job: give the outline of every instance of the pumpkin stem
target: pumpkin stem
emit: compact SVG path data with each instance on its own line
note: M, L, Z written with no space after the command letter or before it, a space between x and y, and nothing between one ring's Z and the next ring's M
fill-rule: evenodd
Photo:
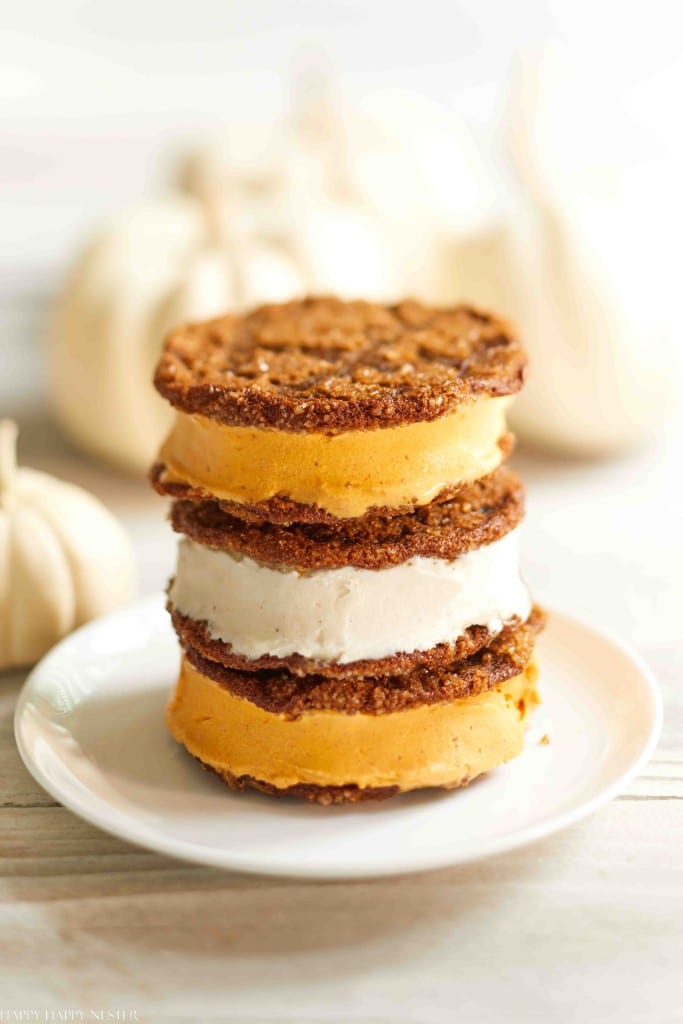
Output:
M17 424L11 420L6 419L0 421L0 500L13 490L16 472L16 444L18 432Z
M199 197L203 205L206 224L206 235L208 243L212 246L220 247L226 243L229 237L229 223L228 204L218 187L205 186L202 190Z

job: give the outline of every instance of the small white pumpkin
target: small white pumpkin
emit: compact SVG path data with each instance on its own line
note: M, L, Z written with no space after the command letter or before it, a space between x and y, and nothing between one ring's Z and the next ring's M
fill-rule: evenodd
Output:
M10 421L0 421L0 669L33 663L61 638L81 624L122 604L131 594L135 576L132 548L123 528L101 503L86 491L41 472L16 466L16 425Z
M630 138L629 125L617 99L610 100L604 88L593 89L588 67L577 70L564 51L545 47L539 56L526 58L509 101L508 129L514 179L508 194L514 199L505 217L487 230L459 240L451 263L459 297L496 309L514 322L531 357L531 375L512 412L511 423L521 438L537 445L580 456L607 456L629 448L658 432L677 399L681 364L671 329L670 295L677 294L671 275L677 265L671 221L676 204L675 184L662 162L645 159ZM584 89L583 105L576 106L578 90Z
M372 215L353 199L331 195L304 174L294 153L285 173L276 174L260 189L247 179L218 182L200 165L185 177L185 185L205 190L194 194L179 191L122 214L96 237L70 273L57 307L50 353L50 385L56 415L67 433L83 450L139 474L149 467L170 424L171 411L151 386L153 371L165 333L184 322L203 319L267 302L284 301L306 293L333 292L347 296L392 297L400 291L391 273L392 249Z

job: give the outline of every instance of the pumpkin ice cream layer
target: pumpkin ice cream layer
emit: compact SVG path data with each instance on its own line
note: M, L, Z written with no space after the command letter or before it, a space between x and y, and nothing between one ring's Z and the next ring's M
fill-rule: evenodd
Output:
M456 788L522 753L527 716L539 700L536 688L537 670L532 661L523 672L491 689L460 699L427 704L387 714L343 713L327 710L311 710L295 718L255 705L199 671L185 657L173 699L167 711L167 723L174 737L193 755L232 784L251 784L281 792L297 787L314 787L308 798L325 800L326 791L340 787L355 787L360 792L401 792L430 787Z
M315 506L338 518L358 518L374 508L397 508L426 505L444 491L492 473L504 458L505 414L511 398L486 396L471 400L450 413L434 420L371 430L352 430L337 434L307 433L252 427L229 426L200 415L179 414L160 455L162 486L184 486L219 500L254 506L279 496L301 505Z

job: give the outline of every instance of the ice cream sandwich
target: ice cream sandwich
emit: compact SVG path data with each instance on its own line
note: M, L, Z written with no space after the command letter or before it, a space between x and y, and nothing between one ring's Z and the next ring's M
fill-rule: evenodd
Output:
M375 798L420 788L461 786L521 753L529 712L538 701L534 642L543 620L520 576L518 538L525 505L521 481L503 463L513 444L505 423L506 408L523 383L527 357L511 328L496 317L467 307L441 310L410 301L391 307L326 298L287 303L178 329L167 340L155 377L156 387L176 407L176 422L150 475L156 489L174 498L170 520L181 537L176 571L168 590L168 608L182 648L182 666L167 718L170 730L192 755L238 790L246 787L328 803Z

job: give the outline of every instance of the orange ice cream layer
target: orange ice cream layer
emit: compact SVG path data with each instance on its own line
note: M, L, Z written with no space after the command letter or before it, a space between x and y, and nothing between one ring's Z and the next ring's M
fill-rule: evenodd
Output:
M505 431L505 414L510 397L486 397L473 400L451 413L428 422L331 435L223 425L202 416L179 413L160 454L166 483L182 483L203 489L219 499L254 505L278 495L304 505L316 505L338 518L360 517L371 508L429 504L443 489L490 474L502 461L499 442Z
M260 708L200 673L184 658L175 692L167 712L167 723L174 737L193 755L222 774L251 777L282 789L302 783L319 786L398 787L402 792L425 787L456 787L521 754L528 714L539 701L536 687L537 669L532 662L523 673L489 691L466 698L377 715L359 713L349 714L325 710L307 712L294 719Z

